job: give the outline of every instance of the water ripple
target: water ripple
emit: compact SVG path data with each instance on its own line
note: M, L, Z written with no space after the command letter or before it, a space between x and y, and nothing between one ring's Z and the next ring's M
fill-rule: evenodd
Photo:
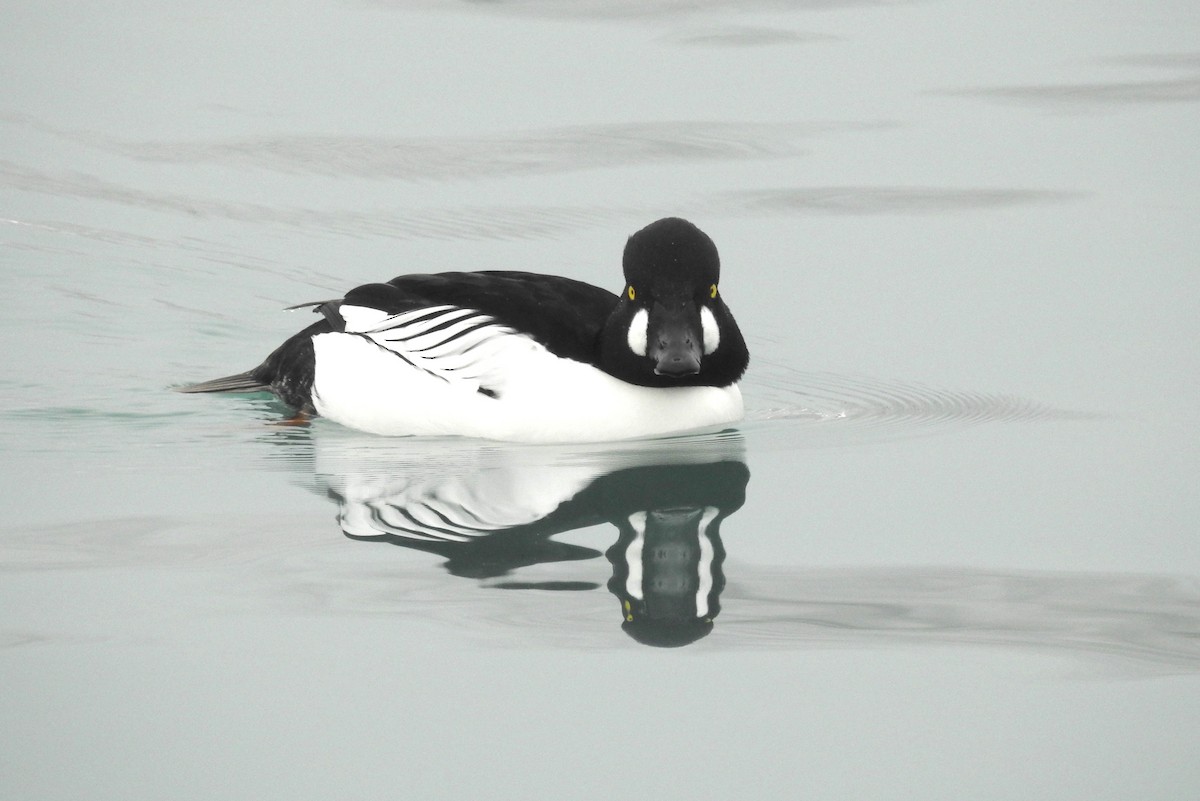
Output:
M1075 199L1083 195L1075 192L1014 188L928 187L905 186L827 186L823 187L792 187L727 193L726 198L733 205L747 211L772 211L776 212L803 211L812 213L846 215L906 214L928 214L985 209L1032 203L1057 202Z
M393 137L286 135L219 141L119 141L84 132L58 134L138 160L177 164L210 163L289 172L376 179L427 180L472 180L494 176L531 175L655 163L743 160L786 157L800 154L799 141L816 135L892 127L884 122L855 123L828 121L779 123L721 122L689 120L561 127L473 137Z
M752 9L773 10L823 10L879 6L894 6L904 4L914 0L466 0L467 4L478 9L506 15L517 14L555 19L591 19L617 21L631 21L693 16L732 9L744 12ZM410 9L413 4L411 0L402 3L397 0L367 0L374 6Z
M1060 409L1034 400L1006 393L935 388L917 382L792 369L786 365L759 360L744 386L747 408L743 429L769 434L777 447L798 445L787 434L801 436L801 444L815 444L830 435L838 442L865 437L873 439L925 435L949 428L999 422L1076 421L1096 419L1101 416L1092 412Z
M402 239L469 240L498 240L542 237L628 218L637 213L618 207L501 206L406 210L394 212L313 209L216 200L167 192L156 192L132 188L88 174L76 172L52 173L0 160L0 180L12 188L53 195L111 202L145 209L255 224L279 225L316 235L377 236Z
M1200 673L1200 578L1162 574L984 570L944 566L837 569L736 563L725 563L726 583L714 632L695 647L717 650L804 650L955 647L988 648L1070 658L1086 668L1138 676ZM300 515L267 518L225 515L188 520L146 516L75 522L36 529L0 529L6 555L0 573L79 571L202 570L226 582L209 597L219 606L233 593L244 603L266 605L279 615L385 616L445 625L505 648L552 647L605 649L628 642L621 632L618 600L602 591L594 561L563 562L470 586L418 559L383 559L373 566L331 559L339 544ZM0 649L53 640L54 630L31 626L0 631Z
M721 614L711 635L696 646L713 650L972 647L1036 653L1050 657L1067 657L1088 669L1132 675L1194 674L1200 670L1200 580L1186 576L1073 572L978 570L948 567L889 567L862 569L830 569L727 564ZM593 649L612 645L595 633L621 621L614 599L585 592L546 594L524 592L466 594L414 566L391 565L388 572L365 578L360 574L326 575L322 587L309 581L290 595L301 609L349 616L386 614L429 620L472 632L499 647L528 647L531 641L563 647ZM595 579L585 562L556 564L553 580L576 586ZM505 588L484 583L483 590Z
M671 35L668 40L679 44L690 45L729 47L755 47L780 45L821 43L838 41L839 37L823 34L765 27L727 26L728 27L691 30Z
M996 100L1004 100L1064 110L1098 109L1133 105L1200 102L1200 53L1135 55L1105 59L1098 63L1111 67L1168 70L1182 74L1157 78L983 87L970 87L933 92L939 95L977 97Z
M747 569L725 591L725 613L720 621L725 645L741 648L807 644L818 647L852 647L867 644L961 644L1028 648L1092 658L1107 657L1156 665L1167 672L1200 670L1200 620L1197 616L1199 585L1194 578L1153 575L1109 575L1078 573L1003 572L918 568L866 570L811 570Z
M567 232L618 224L625 226L652 217L655 212L630 206L585 205L581 206L472 206L364 211L280 206L210 199L168 192L149 191L126 186L78 171L53 173L0 160L0 180L11 187L32 192L94 200L197 217L282 226L316 236L386 237L399 239L470 240L509 240L553 237ZM807 187L733 192L678 202L691 215L710 212L722 214L792 214L798 211L841 215L950 213L1030 203L1062 201L1080 196L1072 192L1003 188L902 187Z

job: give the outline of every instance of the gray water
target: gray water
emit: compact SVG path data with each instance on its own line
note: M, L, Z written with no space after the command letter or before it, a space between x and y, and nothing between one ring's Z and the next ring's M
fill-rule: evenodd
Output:
M363 2L261 4L8 4L0 14L0 338L0 512L0 795L16 799L555 798L1192 799L1200 787L1200 561L1197 424L1200 326L1200 11L1193 3L843 2ZM365 437L326 422L295 428L269 398L181 396L168 388L248 368L311 318L280 309L407 271L532 268L616 288L625 236L669 213L693 219L719 244L724 293L751 345L746 421L728 430L660 441L566 448Z

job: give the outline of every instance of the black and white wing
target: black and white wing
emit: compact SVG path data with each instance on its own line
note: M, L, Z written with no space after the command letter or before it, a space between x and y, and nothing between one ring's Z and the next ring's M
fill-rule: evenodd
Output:
M344 304L338 309L345 322L345 333L358 335L391 353L412 367L451 383L487 393L495 386L502 383L502 378L513 362L525 354L542 349L533 339L497 322L494 318L475 310L448 305L433 306L391 314L373 308Z

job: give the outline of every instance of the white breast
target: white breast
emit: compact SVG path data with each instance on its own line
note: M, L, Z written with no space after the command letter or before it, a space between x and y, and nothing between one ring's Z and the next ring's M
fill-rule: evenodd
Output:
M605 441L657 435L732 422L743 415L739 388L688 387L656 389L635 386L614 378L589 365L555 356L535 341L471 310L442 307L390 316L343 307L348 333L324 333L313 338L316 361L312 402L319 413L348 427L386 435L461 435L513 441L544 442Z

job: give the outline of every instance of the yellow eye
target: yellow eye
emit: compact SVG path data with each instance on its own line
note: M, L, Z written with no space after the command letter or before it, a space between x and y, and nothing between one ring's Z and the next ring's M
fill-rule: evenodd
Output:
M631 301L635 299L636 295L633 285L629 285L627 292L627 296Z
M716 298L718 293L717 286L716 284L713 284L710 289L710 298Z

